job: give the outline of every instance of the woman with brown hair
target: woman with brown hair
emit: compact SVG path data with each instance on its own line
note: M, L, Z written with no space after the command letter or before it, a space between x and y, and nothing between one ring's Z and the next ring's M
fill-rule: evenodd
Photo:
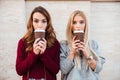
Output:
M68 22L66 32L66 41L61 41L60 56L60 65L62 76L62 80L100 80L99 74L102 69L103 65L103 64L105 61L105 59L101 54L99 50L97 42L93 40L88 40L88 31L87 20L85 15L82 11L76 10L71 15Z
M60 45L56 37L52 24L51 18L47 10L44 8L40 6L37 7L33 10L28 21L27 28L27 32L23 37L23 38L19 40L17 51L16 66L17 75L18 73L20 76L24 76L22 78L22 80L56 80L56 74L58 73L59 69L59 57ZM40 38L35 39L35 30L45 30L45 38L40 39Z

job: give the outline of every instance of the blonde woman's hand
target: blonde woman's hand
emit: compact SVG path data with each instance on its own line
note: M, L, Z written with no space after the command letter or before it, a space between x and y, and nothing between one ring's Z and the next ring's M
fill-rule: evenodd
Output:
M89 55L87 52L87 50L84 42L80 42L79 46L78 44L78 49L82 51L84 56L87 58Z
M72 42L72 50L70 50L74 53L76 53L76 52L78 49L78 45L80 44L80 40L75 40L75 36L74 35Z
M74 58L74 54L75 56L77 49L78 51L78 45L80 41L81 40L75 40L75 37L73 37L72 42L72 48L70 53L68 57L69 57L72 62Z
M40 40L40 38L39 38L35 40L33 46L33 51L37 56L40 52L40 45L38 44Z
M82 52L86 51L86 47L84 42L80 42L78 45L78 49L84 51Z

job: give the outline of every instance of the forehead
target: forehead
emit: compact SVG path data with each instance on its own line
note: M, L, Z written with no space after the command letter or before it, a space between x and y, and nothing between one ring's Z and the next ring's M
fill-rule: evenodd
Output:
M39 12L35 12L33 15L33 20L34 18L41 19L46 19L46 18L43 14Z
M84 19L81 15L77 14L74 18L73 20L84 20Z

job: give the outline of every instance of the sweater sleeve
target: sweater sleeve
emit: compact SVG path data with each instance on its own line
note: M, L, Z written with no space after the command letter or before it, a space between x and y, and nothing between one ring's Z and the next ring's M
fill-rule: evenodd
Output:
M67 74L74 66L73 60L72 62L68 57L68 53L67 48L65 41L61 41L60 54L60 67L61 71L63 74Z
M34 52L33 51L33 50L29 53L28 54L30 54L26 57L25 55L28 53L26 53L25 49L26 47L25 46L25 42L21 39L18 44L17 52L16 65L16 70L19 75L22 75L28 72L29 68L30 68L37 58L37 54L36 56Z
M96 41L92 40L91 41L91 45L93 49L96 53L99 58L99 59L96 64L96 68L95 68L94 72L98 73L102 70L103 66L104 62L105 64L105 59L99 49L98 43Z
M53 47L49 48L45 50L44 54L40 55L40 59L43 63L45 66L45 67L51 74L56 75L58 72L60 68L59 65L60 61L59 54L60 49L60 45L58 41L56 41Z

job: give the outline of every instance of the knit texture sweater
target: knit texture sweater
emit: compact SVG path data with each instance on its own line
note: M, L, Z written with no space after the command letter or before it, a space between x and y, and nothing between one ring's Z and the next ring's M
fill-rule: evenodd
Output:
M105 59L101 52L100 52L98 44L95 40L90 40L89 42L91 46L96 53L96 54L99 58L98 62L97 60L96 63L96 67L94 71L92 70L90 66L89 65L86 69L86 63L87 65L86 60L87 59L83 56L81 59L81 63L80 66L81 64L81 69L78 69L77 60L76 61L75 57L73 61L68 58L69 52L70 54L70 50L69 48L66 44L66 41L61 41L60 54L60 67L62 75L61 78L62 76L63 80L100 80L100 76L99 74L102 70L104 62L105 64Z
M17 53L16 64L16 71L18 75L22 76L22 80L27 80L28 77L29 77L30 78L40 79L41 78L45 78L46 75L46 80L56 80L56 75L58 72L60 67L59 66L60 60L59 56L60 46L59 42L56 40L53 46L49 48L45 48L47 49L45 50L44 54L35 55L35 54L32 49L32 51L31 51L27 54L25 50L26 48L26 44L24 40L22 39L20 39L18 43ZM29 76L28 73L28 71L29 72ZM28 76L27 78L27 74Z

